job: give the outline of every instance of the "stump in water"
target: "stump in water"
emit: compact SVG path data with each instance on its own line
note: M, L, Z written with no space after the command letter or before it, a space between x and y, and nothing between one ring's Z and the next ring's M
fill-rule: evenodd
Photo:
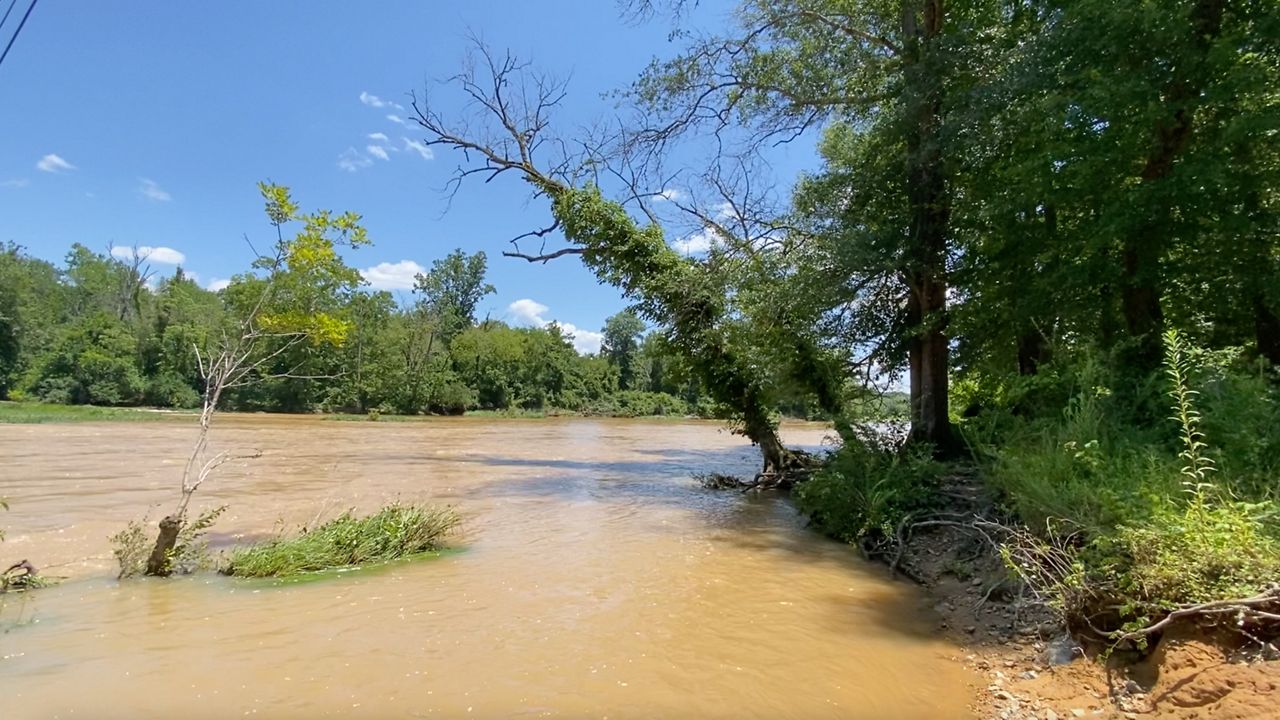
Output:
M145 574L149 576L167 577L172 573L171 560L183 522L179 516L170 515L161 520L155 545L148 559Z

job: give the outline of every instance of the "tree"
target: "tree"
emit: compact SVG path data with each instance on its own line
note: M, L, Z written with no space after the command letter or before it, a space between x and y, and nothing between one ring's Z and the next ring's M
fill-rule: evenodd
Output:
M519 249L503 254L537 263L575 254L603 281L620 288L644 317L667 324L669 340L689 361L691 369L717 401L735 411L740 431L760 447L763 463L760 480L774 482L785 477L802 457L786 449L779 438L764 373L729 338L728 300L720 281L712 269L683 255L667 245L663 229L652 215L644 226L631 217L622 203L606 199L595 182L577 180L593 162L563 154L563 146L548 135L549 113L564 95L560 85L529 73L528 68L509 56L499 59L483 48L453 80L481 112L486 126L455 129L430 106L415 99L416 122L428 133L428 144L476 154L478 164L460 168L453 181L454 188L473 175L497 176L512 172L525 181L536 196L548 199L554 224L515 238L544 237L558 229L571 245L551 252L525 253ZM547 166L540 165L542 153L556 149ZM475 59L484 66L478 73Z
M911 393L912 439L947 453L957 449L949 418L948 264L952 254L950 166L955 144L948 131L950 114L967 79L963 62L968 43L1004 22L994 2L949 6L938 0L874 1L788 0L781 2L747 2L739 9L740 30L732 36L701 39L677 59L653 64L632 92L651 120L635 134L637 142L660 150L688 132L707 131L724 138L738 122L749 127L744 153L766 142L786 141L810 129L835 123L824 145L829 167L844 183L827 182L826 200L800 198L801 213L828 212L827 218L799 217L800 224L834 233L865 249L839 253L846 262L836 286L855 298L892 271L897 288L892 334L881 338L890 368L906 362ZM855 154L860 163L842 161L841 152Z
M414 291L422 296L421 302L424 308L438 320L440 336L446 345L461 331L474 324L476 307L482 298L495 292L495 288L485 281L487 261L484 251L468 255L457 249L442 259L435 260L427 273L416 275Z
M645 323L633 312L625 310L608 318L603 329L601 352L619 372L619 387L624 390L644 389L638 371L640 343L641 337L645 330Z
M188 508L194 494L217 468L236 457L225 451L208 456L208 442L212 423L225 391L270 379L296 377L297 366L280 369L276 361L302 346L341 345L352 327L348 320L331 314L334 296L353 294L361 281L358 274L342 262L336 251L338 244L356 248L369 243L359 216L350 212L335 216L328 211L303 214L284 186L262 183L258 186L266 203L266 213L277 235L272 254L259 257L253 264L263 275L243 275L237 278L239 299L245 309L210 347L196 352L198 372L204 383L198 434L181 475L180 498L175 510L160 521L158 534L145 566L146 575L163 576L171 575L173 556L183 530L188 527ZM294 221L302 224L295 237L285 240L282 228Z

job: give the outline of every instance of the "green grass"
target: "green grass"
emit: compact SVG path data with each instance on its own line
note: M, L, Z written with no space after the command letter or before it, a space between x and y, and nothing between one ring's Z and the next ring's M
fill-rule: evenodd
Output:
M328 581L338 576L346 578L359 577L372 577L395 571L399 566L438 560L442 558L459 555L466 552L466 548L444 547L437 550L421 552L392 560L364 565L334 568L327 570L313 571L291 575L255 577L237 576L233 582L250 584L253 588L284 588Z
M142 408L125 408L82 405L63 405L32 402L22 402L0 401L0 423L21 424L102 421L157 421L175 418L186 418L193 417L195 413L188 411L158 411Z
M292 537L283 537L232 550L222 573L240 577L285 577L384 562L441 549L444 540L459 524L460 518L452 508L397 503L383 508L373 515L357 517L351 511Z

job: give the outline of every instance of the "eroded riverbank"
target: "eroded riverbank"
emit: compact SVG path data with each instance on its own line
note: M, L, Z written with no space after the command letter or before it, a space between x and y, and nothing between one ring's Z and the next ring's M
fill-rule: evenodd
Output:
M6 606L0 684L7 717L133 717L138 711L199 717L254 713L260 716L496 716L953 718L967 715L967 675L953 646L939 639L926 600L847 548L815 537L784 501L702 491L688 475L695 471L746 472L757 463L753 449L715 424L572 419L528 421L450 419L393 425L325 422L312 418L228 417L214 434L220 449L262 450L262 458L229 468L201 492L201 505L230 504L215 541L265 533L350 507L367 511L392 498L457 505L465 518L459 553L307 583L275 585L210 577L115 584L106 537L155 503L170 503L192 428L182 423L0 426L4 494L12 501L4 557L28 557L71 580ZM785 432L792 443L818 445L825 431L817 426L793 426Z

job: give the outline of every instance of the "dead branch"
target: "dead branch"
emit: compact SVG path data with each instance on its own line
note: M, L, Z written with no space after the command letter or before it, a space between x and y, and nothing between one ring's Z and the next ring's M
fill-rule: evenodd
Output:
M544 263L557 258L568 255L579 255L585 252L584 248L572 247L566 247L553 252L534 255L527 254L516 251L503 251L502 256L518 259L523 259L531 263L540 262Z

